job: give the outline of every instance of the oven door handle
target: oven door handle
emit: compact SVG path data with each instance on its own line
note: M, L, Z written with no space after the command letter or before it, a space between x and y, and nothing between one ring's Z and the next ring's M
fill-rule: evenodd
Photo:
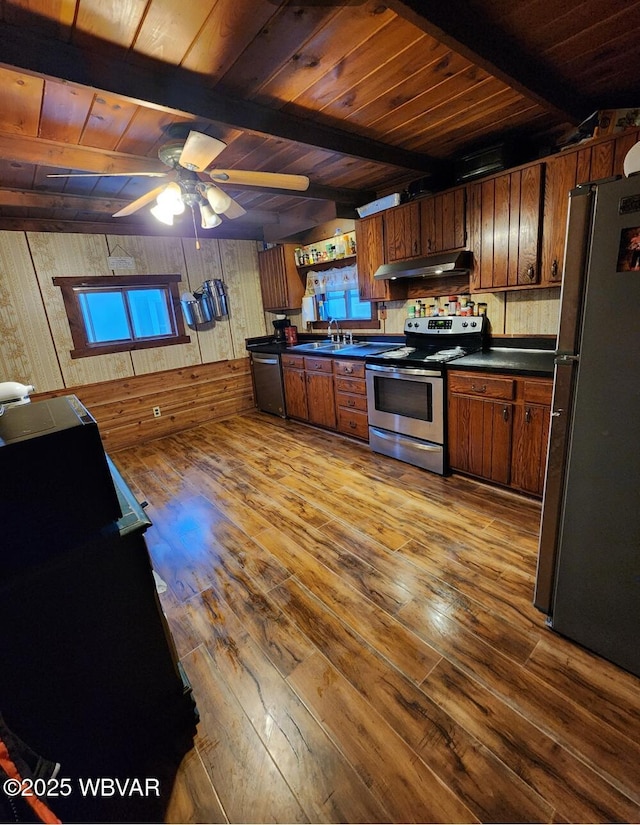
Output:
M374 432L377 437L382 439L396 442L399 441L405 441L411 448L431 452L441 452L444 447L440 444L435 444L423 442L419 442L414 439L405 439L399 434L390 434L376 427L370 426L370 430Z
M381 372L390 375L407 375L411 376L442 377L442 373L440 371L428 370L420 368L410 368L385 366L370 364L366 364L366 370Z

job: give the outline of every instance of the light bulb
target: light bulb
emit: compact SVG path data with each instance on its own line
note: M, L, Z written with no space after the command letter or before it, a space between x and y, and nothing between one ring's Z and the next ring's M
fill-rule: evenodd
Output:
M232 200L230 196L215 186L211 185L207 187L206 194L207 199L215 213L220 214L225 212L231 204Z
M171 211L173 215L178 215L183 213L185 208L180 187L175 181L168 184L165 188L157 197L157 204L167 211Z
M172 227L174 216L173 211L167 208L160 204L156 204L156 206L152 207L150 211L153 216L158 220Z

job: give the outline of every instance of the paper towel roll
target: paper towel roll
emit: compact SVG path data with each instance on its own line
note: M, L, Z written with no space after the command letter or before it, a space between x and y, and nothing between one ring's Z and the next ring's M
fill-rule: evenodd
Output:
M303 324L307 324L317 320L316 305L314 296L303 296L302 301L302 311L301 315Z

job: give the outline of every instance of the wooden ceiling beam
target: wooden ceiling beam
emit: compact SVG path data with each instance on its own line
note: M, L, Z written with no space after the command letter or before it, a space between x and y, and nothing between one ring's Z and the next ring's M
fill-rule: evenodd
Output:
M440 163L427 155L404 150L369 139L352 132L336 129L264 106L222 94L207 86L206 79L200 74L131 52L114 44L94 38L90 46L69 44L42 34L39 16L33 15L37 22L32 26L14 26L5 22L0 23L0 52L2 66L66 81L119 95L141 105L150 105L167 112L206 118L244 131L273 136L330 151L409 169L426 174L437 171Z
M159 224L147 222L126 223L115 221L109 222L80 220L76 221L49 219L0 217L0 231L72 233L132 236L175 237L195 238L193 227L190 221L185 221L179 226L171 227ZM238 225L237 221L227 222L212 230L197 229L200 240L205 238L264 241L262 226L255 224Z
M504 31L499 28L494 21L487 22L482 20L482 16L468 0L447 0L443 2L426 2L422 0L387 0L386 5L402 17L423 31L454 50L530 99L570 123L579 124L594 111L594 103L581 95L578 86L567 87L566 81L559 78L533 55L529 55Z
M120 199L73 195L62 193L49 193L30 190L24 190L9 188L0 188L0 207L10 206L24 208L65 209L86 212L104 213L110 215L127 205L128 201Z

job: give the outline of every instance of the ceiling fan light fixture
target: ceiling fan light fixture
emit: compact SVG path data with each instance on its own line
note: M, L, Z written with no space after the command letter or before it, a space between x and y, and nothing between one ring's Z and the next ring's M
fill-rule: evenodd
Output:
M207 229L214 228L222 223L222 219L216 214L211 206L207 203L200 203L201 223L202 228Z
M209 203L214 212L218 214L224 213L229 207L232 201L231 197L217 187L211 185L206 187L206 196Z

